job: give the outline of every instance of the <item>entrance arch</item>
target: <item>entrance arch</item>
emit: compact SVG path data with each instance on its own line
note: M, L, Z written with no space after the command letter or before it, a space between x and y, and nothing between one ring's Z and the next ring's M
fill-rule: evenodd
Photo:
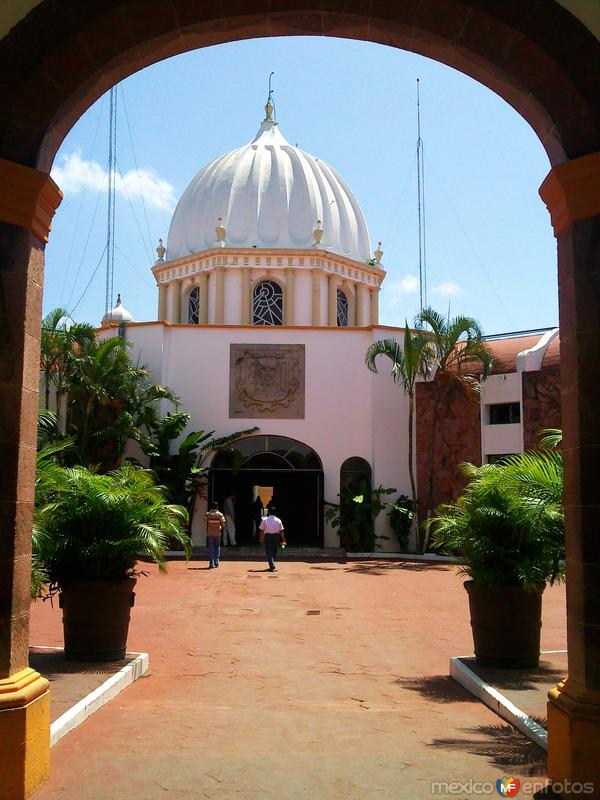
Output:
M216 501L221 504L225 497L233 492L236 497L236 535L238 544L246 545L256 543L253 521L253 504L259 487L271 487L270 500L276 507L285 527L287 541L291 546L314 547L323 547L324 541L324 475L321 459L311 447L291 438L278 435L255 435L238 440L228 452L217 453L211 463L209 478L209 501Z
M106 0L102 3L58 4L52 0L15 0L0 35L1 108L0 143L0 299L2 306L1 434L4 466L0 478L3 520L0 577L0 678L14 676L27 666L28 620L27 564L30 551L44 244L60 194L47 174L60 143L76 119L113 84L149 64L193 48L252 37L284 35L324 35L366 40L410 50L461 70L499 94L533 126L554 167L542 188L558 241L567 542L567 578L569 657L569 680L554 692L549 712L549 772L552 780L600 781L600 771L594 755L600 750L600 619L596 481L595 472L600 452L600 391L592 366L600 362L600 109L600 23L591 5L569 0L540 0L528 3L499 3L494 0L327 0L249 0L227 16L218 4L177 0L150 6L145 0Z

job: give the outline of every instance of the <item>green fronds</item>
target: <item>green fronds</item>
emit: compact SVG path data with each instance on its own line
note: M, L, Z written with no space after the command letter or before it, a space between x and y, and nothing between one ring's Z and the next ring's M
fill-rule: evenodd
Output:
M184 507L167 504L163 487L155 485L152 473L128 464L107 474L96 474L80 466L68 468L55 467L50 476L45 479L44 502L37 505L34 552L39 563L43 565L50 583L59 585L78 580L119 579L131 574L138 559L150 560L163 568L170 542L177 541L189 556L192 544L186 530L188 516Z
M443 552L459 556L463 562L463 572L477 583L536 586L562 578L564 551L563 471L561 452L551 450L519 454L508 458L504 462L478 467L471 464L460 465L469 482L463 494L456 503L443 505L437 509L437 516L425 523L431 529L433 544Z

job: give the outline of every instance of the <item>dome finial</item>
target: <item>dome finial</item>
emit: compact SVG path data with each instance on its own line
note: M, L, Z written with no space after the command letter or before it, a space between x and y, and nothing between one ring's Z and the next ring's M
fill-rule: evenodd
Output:
M316 227L313 231L314 242L313 245L315 247L320 245L324 232L322 226L322 221L319 219L317 219Z
M166 248L164 246L162 238L159 238L158 242L158 246L156 248L156 252L158 257L156 263L164 262L164 257L166 252Z
M271 87L271 82L272 76L276 73L271 72L269 76L268 85L268 96L266 104L264 108L265 110L265 118L262 123L268 123L275 124L275 121L273 117L274 109L274 104L272 99L273 91L274 91Z
M377 249L374 251L375 263L378 267L381 263L381 259L383 255L383 252L381 248L382 247L382 243L380 240L378 243Z
M221 247L225 247L225 243L226 227L224 226L222 217L218 217L217 224L215 229L217 245Z

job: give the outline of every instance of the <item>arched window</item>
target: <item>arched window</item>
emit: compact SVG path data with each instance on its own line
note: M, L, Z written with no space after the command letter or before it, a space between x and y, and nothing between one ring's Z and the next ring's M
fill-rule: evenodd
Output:
M199 309L200 291L198 287L194 287L191 291L188 297L188 313L187 315L189 324L199 324Z
M358 494L362 486L366 486L370 492L371 476L371 469L369 463L364 459L360 457L352 457L345 460L341 466L340 475L340 490L349 489Z
M273 281L265 280L256 285L253 292L253 324L258 325L283 325L283 292L281 287Z
M337 288L337 327L347 327L349 318L349 308L348 299L345 293L341 290Z

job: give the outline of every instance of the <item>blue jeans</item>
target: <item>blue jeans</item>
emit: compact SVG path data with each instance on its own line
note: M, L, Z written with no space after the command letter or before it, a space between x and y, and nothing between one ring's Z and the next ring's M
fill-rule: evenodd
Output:
M220 559L220 538L207 537L207 541L208 547L209 563L212 565L218 564Z
M275 569L275 560L280 540L280 533L275 534L266 533L264 538L265 544L265 550L270 569Z

